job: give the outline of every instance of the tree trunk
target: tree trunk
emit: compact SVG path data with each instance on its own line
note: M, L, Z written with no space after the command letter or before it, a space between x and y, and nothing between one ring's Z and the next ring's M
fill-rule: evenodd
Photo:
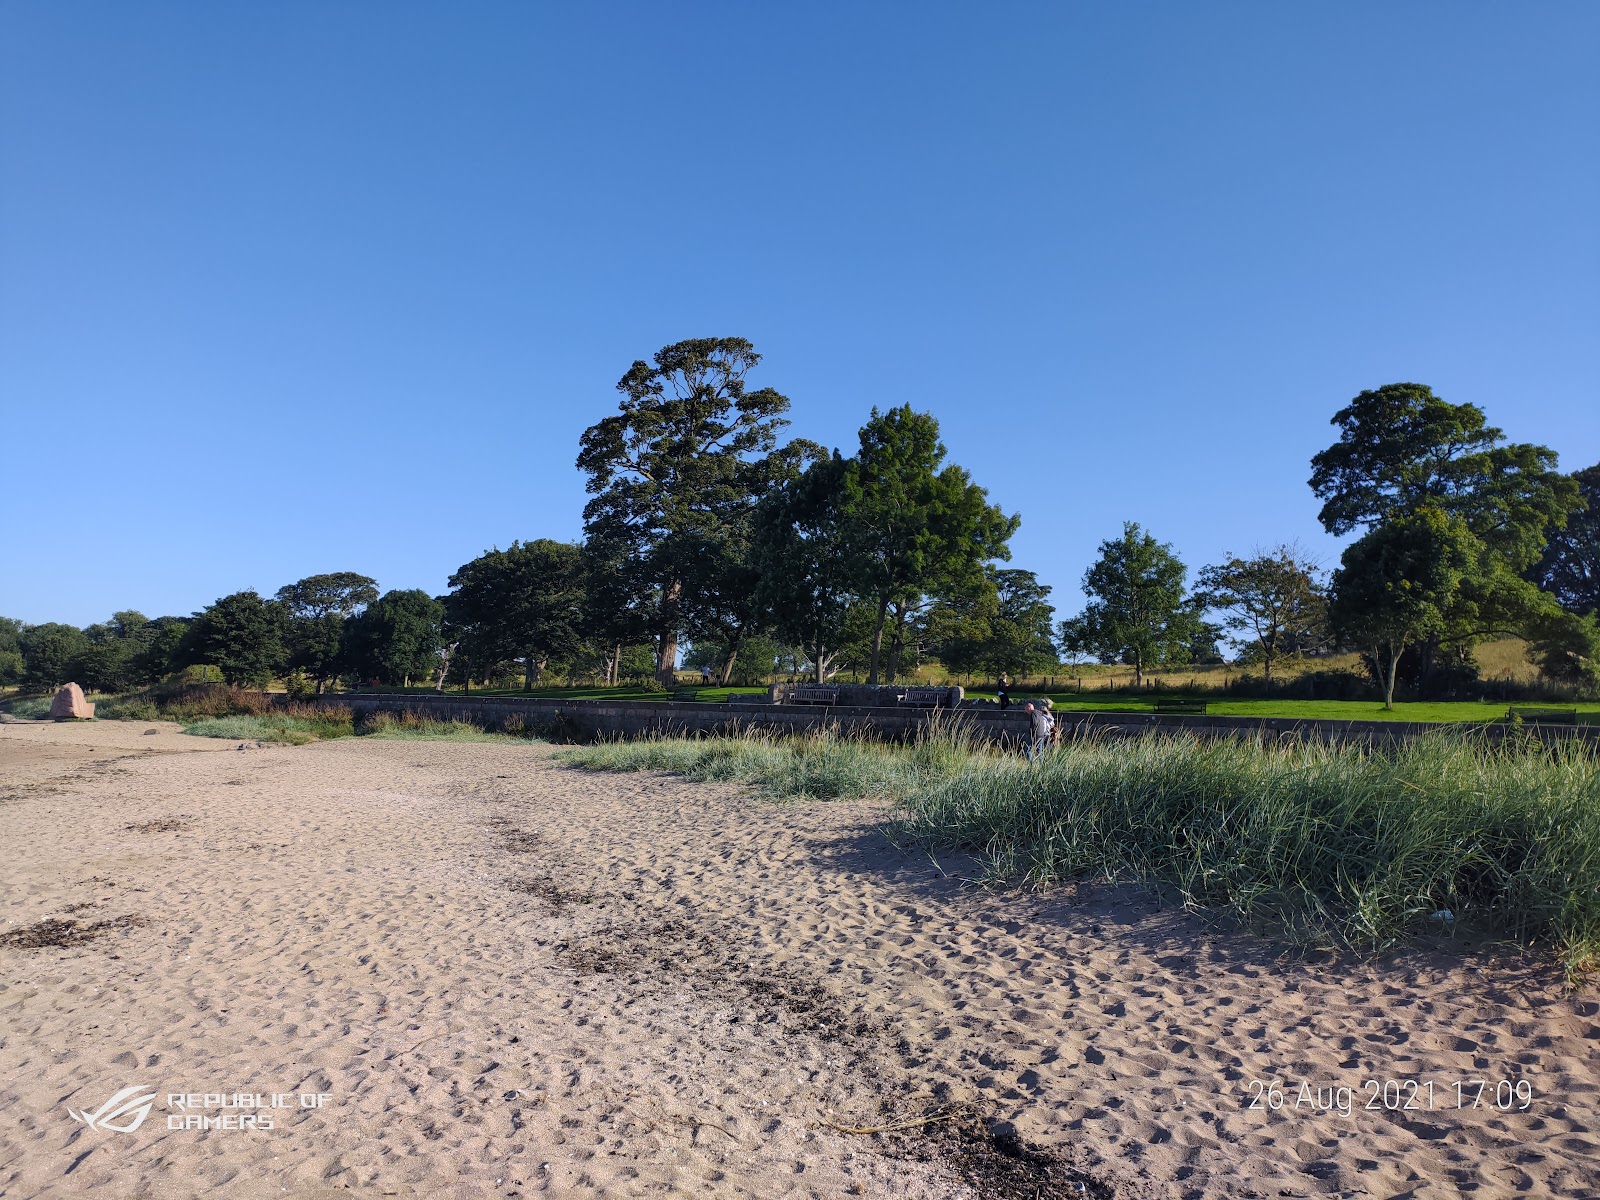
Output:
M1143 679L1143 661L1142 652L1136 651L1134 655L1134 680L1133 687L1137 689L1142 687Z
M677 630L679 609L682 595L682 584L676 580L663 585L662 623L659 634L657 676L658 680L670 688L676 683L676 665L678 634Z
M1393 643L1389 643L1390 652L1388 664L1383 674L1384 705L1385 711L1393 711L1393 697L1398 661L1401 649ZM1375 659L1378 652L1375 647Z
M879 665L883 631L886 619L888 604L888 596L880 599L873 640L869 667L868 686L876 686L879 681Z
M614 646L608 662L607 673L607 686L614 687L619 686L620 676L620 659L622 651L622 645L619 641Z
M726 687L732 683L734 669L739 648L738 641L730 642L725 655L725 658L720 670L719 679L720 685Z

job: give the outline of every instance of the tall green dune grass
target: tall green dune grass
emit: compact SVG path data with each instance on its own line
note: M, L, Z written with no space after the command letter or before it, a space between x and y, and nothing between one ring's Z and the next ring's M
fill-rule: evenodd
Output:
M1460 925L1552 943L1574 973L1600 964L1600 754L1576 740L1548 747L1531 741L1501 744L1445 734L1385 750L1311 743L1290 746L1184 736L1070 741L1033 764L981 750L947 732L910 747L882 746L828 735L784 740L762 737L615 743L570 751L567 760L592 770L673 770L694 779L749 780L780 796L883 796L898 801L897 831L925 845L982 853L997 876L1045 884L1076 878L1135 880L1175 889L1192 906L1223 909L1311 944L1382 950L1417 932Z

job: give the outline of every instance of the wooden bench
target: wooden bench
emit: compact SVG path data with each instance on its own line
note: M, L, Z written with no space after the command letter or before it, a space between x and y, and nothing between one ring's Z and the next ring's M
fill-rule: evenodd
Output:
M944 705L947 695L946 689L923 689L919 688L900 694L897 698L898 707L937 709Z
M1208 710L1208 701L1192 699L1168 699L1155 701L1154 711L1158 714L1174 714L1205 715Z
M1576 708L1562 708L1514 704L1509 706L1506 716L1506 721L1520 720L1526 723L1553 724L1576 724L1578 716Z
M817 686L813 687L796 687L789 697L789 702L793 704L824 705L832 706L838 703L840 693L837 688Z

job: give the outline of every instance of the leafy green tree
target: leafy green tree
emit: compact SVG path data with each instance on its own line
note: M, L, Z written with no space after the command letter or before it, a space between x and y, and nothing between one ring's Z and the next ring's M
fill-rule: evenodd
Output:
M409 686L413 680L426 678L438 669L445 604L420 589L395 589L386 593L344 623L342 661L362 679L376 679L385 684Z
M376 582L369 577L352 572L336 572L310 576L279 589L275 597L288 616L287 642L291 666L305 671L316 683L316 692L323 692L328 681L339 673L344 622L379 597Z
M990 624L983 665L994 675L1005 674L1018 678L1052 667L1057 660L1054 644L1054 609L1047 599L1053 589L1040 583L1032 571L990 568L990 574L996 586L997 608Z
M867 681L878 683L884 629L893 603L911 604L926 594L961 586L962 582L980 576L986 561L1009 558L1008 541L1021 522L988 503L986 494L959 465L942 466L947 450L940 440L937 419L904 405L880 414L876 407L860 435L860 452L846 464L841 483L841 503L848 527L847 553L858 578L857 591L876 608Z
M1135 686L1142 686L1146 670L1166 662L1185 661L1199 616L1185 596L1186 569L1167 543L1159 543L1136 523L1126 521L1121 538L1101 543L1098 560L1086 571L1081 588L1090 597L1082 613L1062 623L1062 643L1069 652L1092 654L1107 661L1119 660L1135 668Z
M505 659L520 659L524 665L524 690L532 690L552 659L573 655L582 644L584 613L584 567L579 546L547 539L537 539L526 543L514 542L507 550L491 550L459 568L448 580L453 590L444 601L451 623L468 633L464 643L480 668Z
M24 687L33 690L52 689L72 680L71 670L90 645L82 630L70 625L49 622L23 627L19 638L24 665L22 683Z
M848 557L848 530L841 502L841 485L847 463L836 452L831 458L813 463L794 481L770 493L758 508L753 545L761 599L780 638L804 649L817 683L826 682L849 641L848 618L856 598L856 576Z
M21 646L21 632L24 626L22 621L12 618L0 617L0 684L12 684L20 681L24 673L24 663Z
M1040 583L1032 571L989 567L985 570L982 585L938 602L930 616L929 633L941 662L953 673L1024 676L1055 665L1054 610L1047 600L1052 588Z
M1222 614L1222 627L1236 646L1254 646L1253 658L1262 664L1264 682L1271 684L1274 664L1291 646L1315 639L1314 628L1326 622L1326 596L1315 575L1316 567L1297 546L1281 545L1270 551L1257 549L1248 560L1231 555L1224 563L1204 567L1197 576L1198 605Z
M1349 643L1368 647L1378 667L1385 708L1392 710L1397 667L1407 645L1437 634L1449 622L1454 601L1464 579L1475 570L1484 549L1463 518L1426 506L1380 524L1346 549L1334 577L1330 612L1335 626Z
M1324 503L1318 517L1330 533L1340 536L1430 507L1458 518L1494 552L1525 567L1540 557L1548 530L1561 528L1580 502L1577 481L1556 471L1557 455L1545 446L1505 443L1502 430L1487 425L1483 411L1470 404L1449 404L1423 385L1402 382L1363 392L1331 419L1340 431L1339 441L1312 458L1311 488Z
M1564 609L1570 613L1600 615L1600 463L1576 472L1571 476L1586 507L1571 514L1563 527L1550 529L1545 550L1529 576Z
M187 661L218 666L226 683L237 685L263 685L288 666L284 642L288 618L282 605L265 600L252 589L224 596L196 616L188 631Z
M155 683L181 668L186 635L193 618L167 615L151 619L141 648L133 664L133 670L141 686Z
M1329 532L1339 535L1432 510L1458 520L1481 546L1445 605L1444 614L1411 649L1420 694L1427 694L1442 650L1465 662L1472 645L1489 637L1526 633L1552 614L1553 602L1526 579L1554 531L1562 530L1582 502L1577 481L1556 471L1557 456L1548 447L1508 443L1477 406L1449 404L1419 384L1393 384L1360 394L1332 419L1340 431L1339 442L1314 457L1311 485L1324 504L1319 517Z
M623 678L638 678L637 670L624 671L624 659L632 653L631 663L637 658L636 647L651 636L652 588L647 584L639 588L647 573L631 554L629 546L592 538L581 546L585 599L583 634L595 658L602 662L601 672L606 686L618 686ZM654 675L653 667L645 676Z
M736 553L713 553L738 531L760 498L819 449L801 441L779 448L777 434L786 424L789 399L771 388L746 390L745 377L761 360L751 344L741 337L685 340L657 351L651 364L637 360L617 385L624 397L618 413L595 424L582 435L577 467L589 475L587 489L592 497L584 511L586 540L613 548L608 553L637 572L630 582L658 645L658 676L666 683L674 677L679 637L704 607L708 583Z
M153 634L152 622L142 614L131 609L115 613L109 622L89 626L84 631L88 644L72 665L72 674L87 689L110 692L129 690L147 681L139 668Z

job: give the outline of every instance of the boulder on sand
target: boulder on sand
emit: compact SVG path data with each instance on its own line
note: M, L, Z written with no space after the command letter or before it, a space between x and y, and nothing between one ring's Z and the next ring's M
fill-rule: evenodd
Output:
M53 719L57 720L94 718L95 705L85 700L83 690L74 682L70 682L59 689L52 702L49 715Z

